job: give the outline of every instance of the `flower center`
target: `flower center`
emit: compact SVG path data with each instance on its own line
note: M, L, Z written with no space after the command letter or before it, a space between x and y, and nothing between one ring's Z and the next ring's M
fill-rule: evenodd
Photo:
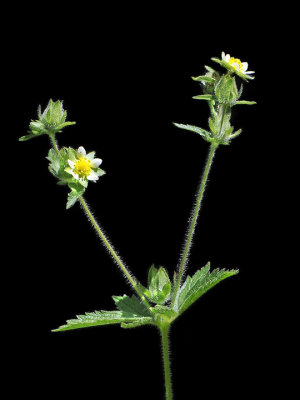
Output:
M80 157L75 164L74 168L74 172L80 176L82 177L86 177L90 175L91 169L91 161L84 157Z
M238 70L238 71L242 69L243 66L241 60L233 57L231 57L228 62L234 69Z

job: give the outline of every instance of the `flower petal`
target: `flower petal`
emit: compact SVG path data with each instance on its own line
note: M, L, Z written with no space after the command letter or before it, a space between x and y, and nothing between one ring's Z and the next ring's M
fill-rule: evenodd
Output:
M230 56L230 54L227 54L225 57L225 61L228 62L229 62Z
M249 71L245 72L245 74L254 74L256 72L254 71Z
M96 158L92 160L91 163L92 168L98 168L102 163L102 159L98 158Z
M241 71L246 72L248 68L248 63L247 62L243 62L242 64Z
M226 61L226 58L224 50L222 53L222 60Z
M74 169L75 165L75 162L74 162L70 160L68 160L68 163L71 168Z
M97 174L93 171L87 176L87 177L88 180L93 181L97 181L99 178Z
M79 178L78 174L77 174L72 171L73 172L70 172L73 177L77 180L79 180Z
M78 154L82 155L86 155L86 152L83 146L80 146L77 151Z

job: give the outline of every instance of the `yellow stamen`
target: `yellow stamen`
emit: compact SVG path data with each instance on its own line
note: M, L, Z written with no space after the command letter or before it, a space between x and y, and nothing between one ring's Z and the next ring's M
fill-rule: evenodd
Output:
M230 57L229 61L228 62L234 69L238 70L238 71L242 69L243 66L241 60L233 57ZM235 66L237 65L231 65L233 64L238 64L239 67Z
M92 169L91 166L91 161L84 157L80 157L75 164L74 168L74 172L79 176L82 177L86 177L90 175Z

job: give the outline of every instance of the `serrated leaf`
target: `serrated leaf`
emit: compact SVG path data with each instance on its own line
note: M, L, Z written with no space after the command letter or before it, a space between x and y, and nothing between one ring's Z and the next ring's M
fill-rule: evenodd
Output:
M148 317L152 314L150 312L144 304L134 295L130 297L126 295L122 296L113 296L113 299L117 307L121 312L128 313L133 317Z
M55 332L71 330L98 326L116 324L121 324L126 323L135 324L136 327L138 322L140 325L149 324L153 321L151 317L144 318L139 318L135 317L130 314L119 311L96 311L91 313L87 313L83 315L78 315L76 319L72 319L65 322L67 323L58 328L51 331Z
M72 189L70 193L69 192L67 200L66 209L67 209L71 208L77 201L82 194L84 193L84 189L80 191L74 190Z
M216 269L210 272L210 262L206 266L196 272L192 277L188 276L185 281L181 288L178 297L177 304L177 308L179 315L183 312L188 308L198 299L209 290L223 280L238 273L238 270L234 270Z
M206 138L210 137L210 133L204 129L199 127L186 124L182 124L174 123L175 126L181 129L182 129L194 132L201 135L202 137Z

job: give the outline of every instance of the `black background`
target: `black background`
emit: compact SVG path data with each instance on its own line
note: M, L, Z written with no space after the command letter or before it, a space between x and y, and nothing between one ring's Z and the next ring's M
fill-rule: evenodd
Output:
M49 145L46 136L24 143L17 142L18 137L24 135L31 118L35 120L37 105L45 107L49 99L63 99L69 120L77 122L76 126L67 128L58 136L59 144L76 147L83 145L88 151L95 150L107 174L96 184L90 183L85 196L99 222L133 273L145 284L148 269L152 263L164 266L172 273L176 267L197 185L208 151L208 144L195 134L177 129L171 121L207 126L208 111L206 103L191 99L201 90L189 77L202 74L204 64L214 66L211 57L220 57L222 50L249 62L249 68L256 71L256 79L244 86L243 99L256 100L258 105L236 107L233 111L234 127L243 129L243 134L229 146L218 149L206 190L189 263L189 274L211 261L213 267L240 268L240 274L224 282L207 294L174 324L171 334L171 355L175 398L201 398L205 393L243 398L245 393L254 393L262 382L268 387L265 371L273 360L271 323L275 300L266 279L277 272L277 265L269 261L270 251L277 256L280 250L273 240L278 222L273 219L274 208L273 195L275 178L279 168L274 145L277 141L284 122L274 118L278 111L273 101L278 89L272 85L275 63L284 47L284 39L279 29L286 16L273 8L271 14L257 6L250 9L239 4L223 7L209 3L206 8L171 7L167 10L149 5L126 7L111 4L97 8L87 5L63 7L52 3L51 7L32 13L30 9L19 10L20 23L10 25L10 41L5 49L8 80L15 114L10 117L14 128L11 136L15 163L10 202L14 207L13 221L16 227L9 235L18 250L11 253L11 275L12 289L9 306L13 320L14 348L10 370L18 373L21 390L35 399L46 393L54 397L128 398L163 399L163 383L159 336L153 327L122 331L117 325L57 334L50 331L76 315L98 309L110 310L114 307L111 295L130 294L131 290L99 241L78 205L65 211L67 191L57 185L48 172L46 158Z

